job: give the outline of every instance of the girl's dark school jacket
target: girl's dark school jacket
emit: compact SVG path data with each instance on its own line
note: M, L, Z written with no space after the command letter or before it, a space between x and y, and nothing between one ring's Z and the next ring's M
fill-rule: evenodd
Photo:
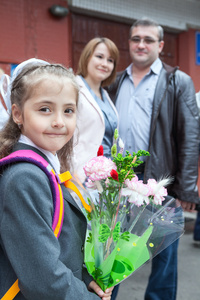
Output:
M18 278L21 291L14 300L25 299L36 300L40 299L45 300L75 300L79 299L84 300L96 300L100 298L96 295L88 291L87 286L92 279L83 265L83 248L85 237L87 223L85 217L72 197L63 185L62 188L64 199L64 219L61 233L59 239L56 238L52 229L53 201L49 180L45 173L36 165L25 162L20 162L7 167L0 176L0 189L1 193L0 198L0 299ZM48 159L37 149L19 142L14 150L27 149L33 150L39 154L48 161Z

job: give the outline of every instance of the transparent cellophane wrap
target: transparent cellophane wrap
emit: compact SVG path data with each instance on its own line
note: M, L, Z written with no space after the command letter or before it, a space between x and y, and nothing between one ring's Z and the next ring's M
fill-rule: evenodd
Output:
M84 250L84 258L88 271L100 287L105 291L105 289L116 285L120 283L180 237L184 231L184 218L182 208L175 199L168 196L162 205L156 205L152 203L138 207L134 204L129 202L127 196L120 196L120 204L119 201L119 194L115 192L107 194L100 194L96 191L87 196L92 207L92 211L88 216L88 226ZM97 213L96 204L100 205L101 214ZM108 208L109 202L111 207ZM105 197L106 201L102 198ZM113 205L113 211L111 208Z

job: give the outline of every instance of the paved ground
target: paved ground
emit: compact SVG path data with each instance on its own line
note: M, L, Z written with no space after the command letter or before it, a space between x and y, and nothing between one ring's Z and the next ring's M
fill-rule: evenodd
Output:
M200 246L195 246L193 243L193 231L196 214L187 213L185 216L185 233L180 239L179 249L178 278L178 289L177 300L200 300ZM151 262L140 269L134 274L120 284L117 300L144 300L144 295L145 289L148 281L148 277L150 273Z

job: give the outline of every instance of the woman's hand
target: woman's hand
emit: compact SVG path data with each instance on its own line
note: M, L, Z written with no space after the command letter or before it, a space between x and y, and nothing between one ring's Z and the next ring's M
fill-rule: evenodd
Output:
M91 281L89 285L89 289L90 291L94 291L102 300L109 300L111 299L112 291L114 287L109 288L105 290L105 291L104 293L100 287L99 287L95 281Z

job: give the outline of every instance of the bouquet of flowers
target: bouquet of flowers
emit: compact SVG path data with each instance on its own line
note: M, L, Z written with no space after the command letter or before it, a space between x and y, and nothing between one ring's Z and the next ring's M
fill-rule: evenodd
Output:
M119 139L117 129L115 132L115 142L112 147L112 160L103 156L103 147L100 146L97 157L93 158L84 166L84 170L87 177L86 185L91 192L88 201L91 207L91 212L87 212L88 226L87 235L85 243L85 261L88 271L103 290L117 284L126 278L182 235L184 230L184 220L181 207L176 205L175 199L168 199L167 192L165 186L171 182L171 179L163 179L158 182L150 178L146 184L139 180L133 169L142 163L139 157L149 155L149 153L141 150L136 153L131 154L127 151L125 156L122 155L123 149L123 142ZM121 150L117 153L118 145Z

